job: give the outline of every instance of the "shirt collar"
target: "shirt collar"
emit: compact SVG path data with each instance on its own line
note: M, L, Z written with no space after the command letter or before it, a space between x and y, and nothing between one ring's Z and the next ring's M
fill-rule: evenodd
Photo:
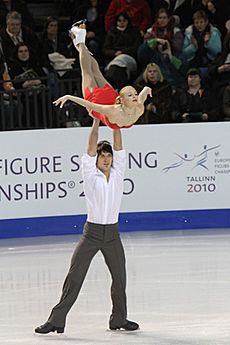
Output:
M7 34L11 37L9 38L14 38L15 36L15 35L14 35L8 31L7 27L6 30ZM20 37L18 38L22 39L22 32L20 29L18 36L17 34L16 37Z

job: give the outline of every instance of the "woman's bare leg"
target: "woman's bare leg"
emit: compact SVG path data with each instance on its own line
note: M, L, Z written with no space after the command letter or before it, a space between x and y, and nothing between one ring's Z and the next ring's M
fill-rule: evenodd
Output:
M81 44L78 44L79 55L79 59L81 71L82 79L82 92L84 97L85 95L85 90L88 86L91 92L93 88L98 87L96 80L94 77L91 60L92 60L92 57L89 52L87 48L84 43L79 43Z
M88 87L91 92L94 87L102 88L103 87L107 84L109 84L107 80L104 77L95 58L92 56L84 43L80 43L79 45L78 43L79 56L79 60L81 69L82 79L82 91L84 96L84 92L87 87Z
M81 69L82 79L82 92L84 97L85 90L88 86L91 92L94 87L102 88L107 84L109 84L107 80L104 77L95 58L93 57L83 42L79 36L79 38L78 43L76 47L76 48L79 52L79 60ZM81 29L85 30L87 26L83 23L79 25L79 29ZM74 40L74 35L76 38L76 32L72 32L73 36L73 42Z
M109 83L105 78L102 73L98 64L98 63L95 58L92 57L92 66L91 66L94 76L95 79L97 83L98 87L103 87L107 84L108 84L112 87Z

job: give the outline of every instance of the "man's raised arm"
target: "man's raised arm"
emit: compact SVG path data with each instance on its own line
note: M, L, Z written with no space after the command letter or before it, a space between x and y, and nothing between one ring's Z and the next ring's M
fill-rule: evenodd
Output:
M113 129L113 149L116 151L123 150L122 141L121 130L119 129Z
M90 132L88 141L87 154L90 156L96 156L97 152L97 148L98 136L100 120L94 118L92 126Z

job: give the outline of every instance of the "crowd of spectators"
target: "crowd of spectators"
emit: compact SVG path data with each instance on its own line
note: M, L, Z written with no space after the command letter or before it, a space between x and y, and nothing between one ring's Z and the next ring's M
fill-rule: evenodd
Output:
M36 21L24 0L0 0L0 77L2 81L6 68L12 83L12 88L7 90L4 83L0 83L0 92L8 93L15 92L19 89L41 89L44 84L51 89L51 101L62 94L58 85L60 80L79 78L79 63L78 54L67 32L75 21L86 18L87 31L86 44L98 62L106 78L118 91L124 86L129 84L134 86L138 92L146 85L152 88L152 97L146 101L144 114L137 123L145 124L152 123L197 122L230 120L230 0L87 0L81 1L63 0L57 1L60 7L59 16L49 12L43 20L43 30L37 30ZM66 26L60 25L61 15L68 18ZM11 105L5 96L4 109ZM81 121L80 125L84 126L89 121ZM77 92L73 86L72 93Z

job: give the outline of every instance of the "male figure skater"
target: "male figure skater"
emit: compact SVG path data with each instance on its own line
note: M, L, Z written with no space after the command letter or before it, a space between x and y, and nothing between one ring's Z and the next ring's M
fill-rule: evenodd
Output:
M125 152L122 146L121 129L113 129L113 150L110 143L106 141L101 141L97 145L100 120L94 119L89 137L87 153L82 156L82 171L84 183L84 189L88 211L87 220L84 226L83 234L75 250L71 261L71 265L63 286L62 295L60 301L52 310L47 322L35 329L35 333L45 334L52 332L63 333L64 331L67 314L77 298L90 264L96 253L100 250L110 271L112 279L111 291L112 305L112 312L109 322L109 327L111 330L122 329L129 331L134 331L140 327L137 323L127 320L126 291L126 274L124 250L120 238L118 231L118 218L121 200L123 192L123 181L125 169Z

